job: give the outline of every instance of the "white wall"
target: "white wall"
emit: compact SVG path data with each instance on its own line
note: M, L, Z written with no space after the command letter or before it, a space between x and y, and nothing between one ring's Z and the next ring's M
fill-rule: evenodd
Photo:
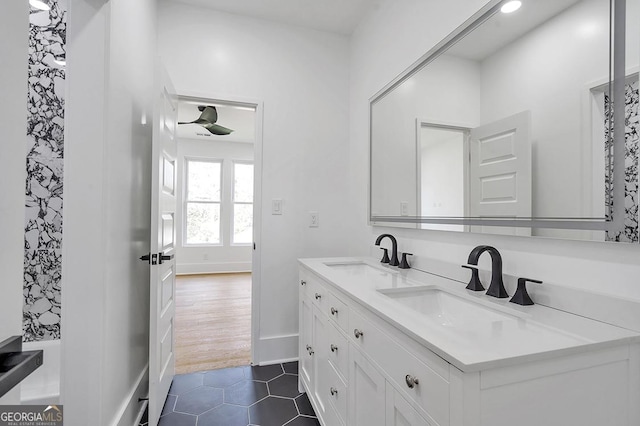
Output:
M142 126L142 116L152 117L150 88L153 82L156 14L154 0L136 1L112 0L107 3L94 0L71 0L69 10L67 67L68 75L65 139L65 240L63 256L63 366L62 396L68 424L133 424L138 406L138 397L143 397L146 391L145 375L148 359L149 290L149 268L137 258L149 251L151 123Z
M226 99L245 98L261 101L264 106L262 196L262 234L256 238L262 257L261 269L253 272L260 278L260 341L255 362L297 357L298 299L297 258L346 254L347 250L348 224L345 218L349 216L347 186L349 74L348 67L348 39L343 36L258 20L170 2L162 2L159 11L159 49L179 94L197 93L206 98ZM284 199L283 215L271 215L271 199ZM308 211L319 211L320 228L308 228Z
M3 65L0 69L0 91L3 100L0 104L0 133L2 140L2 155L0 155L0 170L2 170L3 182L0 194L0 233L2 237L2 251L0 255L0 268L2 275L0 286L0 341L11 336L22 335L22 298L24 243L24 184L26 176L26 151L27 105L26 98L29 21L28 20L28 3L21 0L10 0L3 3L3 10L0 16L0 42L3 58ZM0 404L19 404L20 395L19 386L0 399Z
M178 139L177 198L180 204L176 213L177 228L176 261L177 273L182 274L207 273L251 271L252 245L229 245L232 228L225 226L231 222L224 222L222 231L226 244L219 246L204 246L184 245L183 223L184 219L185 171L185 157L191 159L209 159L222 160L224 172L223 179L223 200L230 204L232 187L226 178L232 178L233 160L254 161L254 145L250 143L227 142L191 139ZM223 215L231 216L231 208L224 208Z
M627 244L566 241L538 238L514 237L372 227L366 223L368 166L368 99L483 5L484 1L459 0L446 2L403 1L383 0L378 8L363 20L351 40L350 143L349 168L351 172L349 180L351 221L350 244L352 255L373 254L372 246L376 236L384 231L391 231L399 237L399 250L417 254L418 261L426 256L449 262L464 263L470 250L478 244L491 244L498 248L503 255L505 273L542 279L547 282L640 299L640 255L640 246Z

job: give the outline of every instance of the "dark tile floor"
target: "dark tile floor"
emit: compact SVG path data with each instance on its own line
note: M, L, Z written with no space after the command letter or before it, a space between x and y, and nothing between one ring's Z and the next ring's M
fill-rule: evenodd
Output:
M249 425L272 426L303 426L320 425L307 396L298 392L298 362L293 362L266 366L249 366L223 369L175 376L159 422L159 426L245 426ZM140 426L148 426L144 423Z

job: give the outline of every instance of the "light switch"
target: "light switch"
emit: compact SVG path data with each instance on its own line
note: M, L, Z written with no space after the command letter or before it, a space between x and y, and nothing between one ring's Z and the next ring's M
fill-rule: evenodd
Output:
M272 199L272 215L282 215L283 213L283 200L281 199Z
M317 211L310 211L309 214L309 227L319 227L319 215Z
M400 203L401 211L401 216L408 216L409 212L408 202L402 202Z

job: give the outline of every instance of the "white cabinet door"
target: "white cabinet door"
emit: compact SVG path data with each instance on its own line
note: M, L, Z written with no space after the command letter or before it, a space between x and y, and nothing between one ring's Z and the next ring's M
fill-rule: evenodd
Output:
M428 421L418 414L418 412L409 404L391 384L387 383L386 396L386 426L432 426Z
M311 353L313 344L312 323L313 318L312 309L312 303L310 299L302 296L300 299L299 328L300 332L299 339L299 374L302 381L308 388L313 381L313 357Z
M314 305L312 310L313 332L313 373L315 380L312 382L310 391L314 393L314 398L318 405L315 410L320 412L316 413L319 417L323 417L326 410L327 396L328 388L323 386L326 382L328 362L328 339L328 329L329 325L328 320L322 313L318 307Z
M349 373L348 426L368 426L385 425L385 386L386 382L384 378L364 356L352 345L349 346Z

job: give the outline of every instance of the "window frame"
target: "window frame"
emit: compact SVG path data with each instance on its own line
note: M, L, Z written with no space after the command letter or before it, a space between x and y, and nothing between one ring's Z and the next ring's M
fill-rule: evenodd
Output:
M224 246L223 224L224 194L224 159L220 158L202 157L184 156L184 175L182 215L183 216L182 225L182 243L183 247L219 247ZM190 203L193 204L217 204L220 206L219 237L219 243L192 243L188 242L188 207ZM219 201L189 201L189 162L216 163L220 164L220 194Z
M254 227L254 220L255 212L254 208L255 200L255 165L253 160L232 160L231 175L231 201L230 205L231 211L229 223L230 246L252 246L255 240L253 233ZM235 207L237 204L248 205L252 205L252 241L245 243L237 243L234 241L235 235L234 230L235 226ZM251 165L253 169L252 196L252 202L240 201L235 201L235 184L236 164Z

